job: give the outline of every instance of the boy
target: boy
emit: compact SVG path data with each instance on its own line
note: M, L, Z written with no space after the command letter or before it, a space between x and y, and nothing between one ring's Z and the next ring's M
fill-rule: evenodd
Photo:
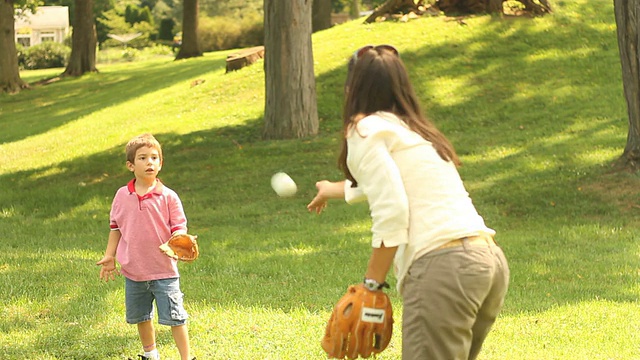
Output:
M117 191L113 200L110 215L110 232L104 257L96 263L101 267L99 276L105 281L115 280L115 276L122 274L125 278L126 322L132 324L136 324L145 355L137 355L142 359L160 359L155 340L155 330L152 322L154 299L157 307L159 324L171 326L172 334L182 360L190 360L190 351L188 331L186 323L188 315L183 306L183 294L180 289L177 261L164 254L157 248L174 234L187 233L187 221L181 201L175 192L162 184L157 176L163 165L162 149L158 141L150 134L144 134L131 139L126 146L126 166L134 175L134 179ZM120 265L120 269L116 269L116 259Z

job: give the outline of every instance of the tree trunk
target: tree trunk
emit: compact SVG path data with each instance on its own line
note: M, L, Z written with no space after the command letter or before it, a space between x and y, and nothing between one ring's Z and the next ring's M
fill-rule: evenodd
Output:
M321 30L327 29L331 27L331 11L332 9L331 4L331 0L313 0L312 19L312 30L314 33Z
M503 13L504 9L504 8L503 4L504 0L489 0L488 4L486 9L488 13Z
M97 72L96 63L97 36L93 12L93 0L75 0L74 19L72 38L72 49L69 61L63 75L70 76L80 76L87 72Z
M17 53L15 42L14 4L14 0L0 0L0 93L16 93L25 88L27 88L27 84L20 78L19 71Z
M351 19L356 19L360 17L360 0L352 0L350 5L350 9L349 14Z
M614 4L615 18L617 26L617 36L621 61L624 95L627 103L628 121L629 126L626 146L622 155L618 161L618 165L631 170L637 170L640 165L640 79L639 62L640 56L639 52L638 25L637 20L640 15L639 6L639 0L614 0Z
M300 138L317 134L318 126L317 104L311 39L312 29L311 22L312 0L264 0L265 30L265 115L264 138L271 139Z
M182 43L175 60L202 56L203 53L200 47L197 33L198 27L198 21L199 7L198 0L183 0Z

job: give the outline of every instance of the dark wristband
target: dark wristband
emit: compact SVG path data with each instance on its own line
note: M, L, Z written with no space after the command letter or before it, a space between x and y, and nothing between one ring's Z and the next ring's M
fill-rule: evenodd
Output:
M364 284L366 288L373 291L378 290L380 290L384 288L388 288L390 287L388 283L386 281L382 283L378 283L378 282L372 279L369 279L365 277L363 281Z

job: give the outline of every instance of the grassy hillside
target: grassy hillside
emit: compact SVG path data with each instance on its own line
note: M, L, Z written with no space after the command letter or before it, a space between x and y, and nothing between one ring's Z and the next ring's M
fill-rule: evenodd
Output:
M361 280L369 253L369 221L366 205L349 206L336 202L321 217L307 213L305 206L313 196L315 180L341 178L336 165L345 61L362 44L395 44L407 64L426 112L454 143L464 163L460 171L476 205L507 254L512 271L511 286L505 308L485 346L481 359L640 359L640 322L638 312L638 175L611 173L609 164L622 153L627 133L626 105L623 98L612 2L603 0L582 0L554 2L556 14L538 19L504 19L487 16L469 17L462 24L440 17L426 17L406 23L391 22L365 25L356 20L313 35L321 132L318 136L301 140L261 141L265 78L261 63L225 75L226 52L207 53L204 57L175 62L167 58L125 64L99 65L100 72L77 79L65 79L11 96L0 95L0 237L4 251L0 252L0 278L3 284L0 326L0 359L125 359L141 352L136 329L124 323L123 282L100 283L96 264L106 248L109 209L114 192L132 177L124 165L124 143L141 132L153 132L164 146L165 164L160 178L181 195L192 233L198 234L203 256L193 264L180 264L194 352L201 359L325 359L319 344L330 309L348 285ZM270 175L282 169L297 181L300 193L291 199L278 199L269 186ZM398 325L392 343L379 359L400 359L402 299L391 290ZM158 342L163 359L178 359L168 328L160 327ZM30 82L61 73L61 69L22 72L22 78Z

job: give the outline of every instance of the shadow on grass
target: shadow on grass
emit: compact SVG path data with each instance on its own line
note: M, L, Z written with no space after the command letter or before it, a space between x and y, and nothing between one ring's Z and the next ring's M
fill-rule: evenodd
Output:
M288 307L302 303L313 307L332 303L310 299L304 294L317 292L316 285L340 288L360 278L368 255L368 216L366 208L335 204L329 212L319 217L306 212L305 206L314 193L313 182L325 176L335 179L340 175L334 167L334 153L328 138L266 142L253 140L259 133L260 119L245 127L196 132L187 135L157 134L163 144L166 161L160 178L181 195L192 231L200 235L203 257L192 266L184 266L186 284L193 280L202 291L203 300L222 283L230 287L221 293L233 295L219 302ZM6 232L8 248L30 247L43 251L92 249L97 255L103 253L108 231L108 211L113 194L132 177L124 167L123 145L103 153L59 164L56 168L0 176L0 181L16 189L28 189L29 197L23 192L2 193L4 220L13 230ZM535 308L549 301L544 290L549 284L545 275L537 279L527 268L544 264L552 275L566 272L564 259L583 259L585 265L594 260L593 246L566 251L567 240L529 224L566 222L576 227L592 224L591 217L603 215L600 210L590 208L594 199L583 195L553 169L545 171L523 171L517 168L502 170L510 174L489 187L476 192L479 208L495 206L500 209L487 224L497 228L506 251L512 253L511 260L515 277L512 287L536 288L527 298L540 297ZM269 187L269 176L279 170L287 170L299 184L299 194L293 199L278 199ZM596 275L595 284L611 284L612 291L607 291L612 300L631 300L627 288L631 283L612 281L619 275L605 271ZM534 199L543 199L549 196L564 196L568 202L554 207ZM628 263L630 258L622 257L608 259L612 269ZM532 234L522 233L522 228L529 229L547 242L545 248L531 239ZM500 167L491 160L468 165L471 171L478 167ZM336 232L355 223L362 223L362 229L354 232ZM274 284L258 291L251 291L252 283ZM567 152L571 145L554 145L553 151ZM532 176L545 186L529 184ZM516 279L526 274L528 279L525 284ZM58 241L51 239L49 234L60 234ZM612 226L605 218L603 226ZM533 310L519 307L518 311ZM93 264L87 264L94 272Z
M67 77L55 83L45 86L35 86L32 90L24 91L16 95L0 95L0 144L18 141L31 136L46 132L96 111L135 99L181 82L185 82L185 87L189 86L189 81L196 77L212 71L222 71L226 67L225 59L221 58L204 57L177 62L169 60L162 62L153 62L133 64L127 68L119 66L117 72L107 68L102 72L90 74L77 78ZM3 128L12 130L2 132Z

